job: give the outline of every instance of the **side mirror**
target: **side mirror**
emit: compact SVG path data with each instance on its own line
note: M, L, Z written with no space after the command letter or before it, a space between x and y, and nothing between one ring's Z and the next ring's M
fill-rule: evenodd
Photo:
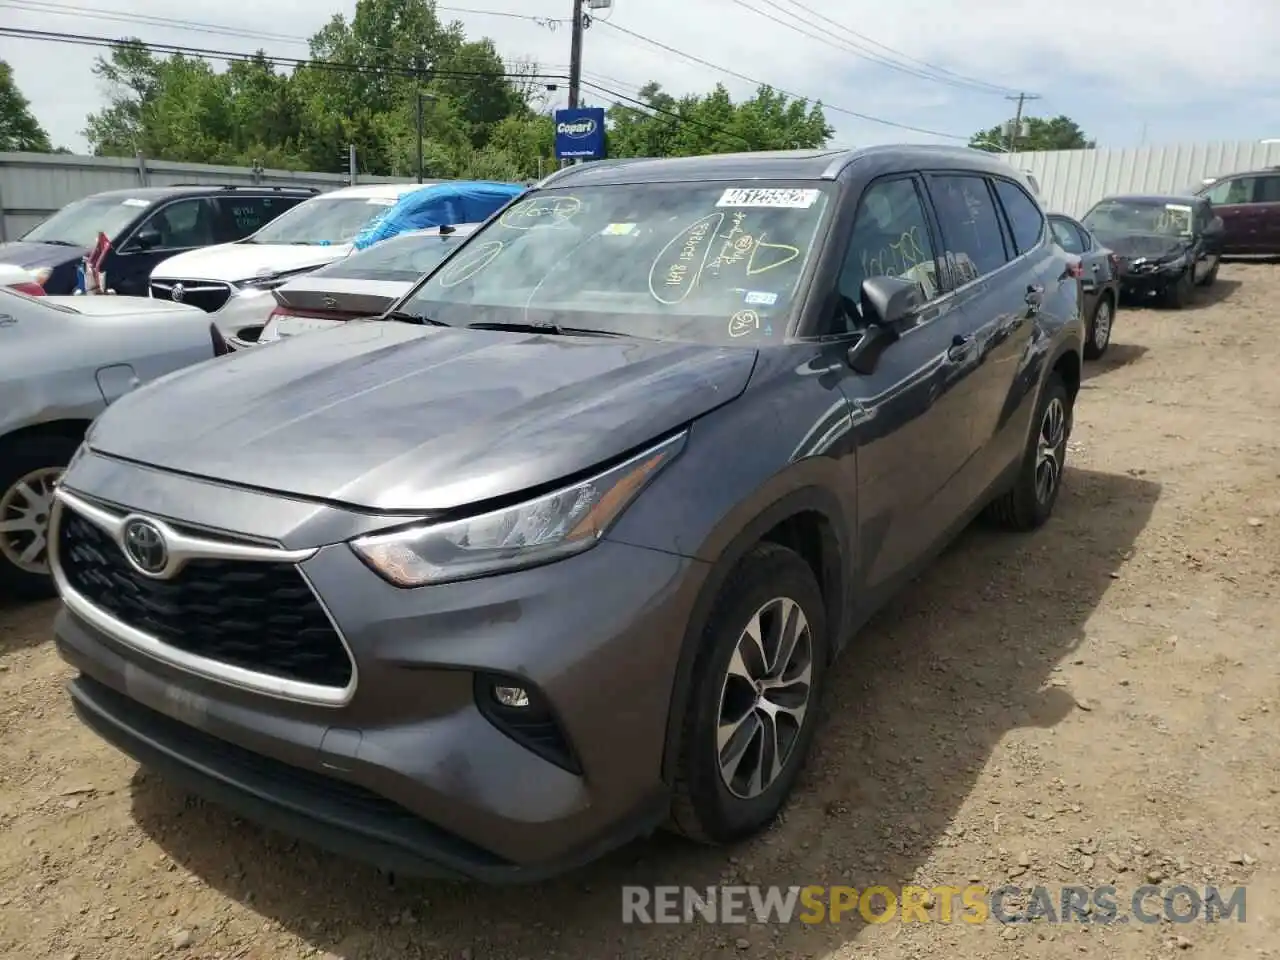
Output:
M865 279L861 289L861 305L866 327L861 338L848 350L847 361L855 372L866 375L874 371L879 358L886 348L899 339L901 325L923 305L921 290L917 282L889 276L879 276Z
M156 227L148 226L138 230L128 247L141 251L151 250L161 245L162 239L160 232Z

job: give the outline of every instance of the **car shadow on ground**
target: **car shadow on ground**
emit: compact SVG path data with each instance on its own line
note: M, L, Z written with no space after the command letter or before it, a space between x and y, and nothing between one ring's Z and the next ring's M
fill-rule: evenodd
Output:
M1192 308L1202 308L1214 306L1230 299L1243 284L1241 280L1229 279L1219 277L1211 286L1197 288L1192 303Z
M952 826L986 765L999 741L1022 728L1051 728L1080 709L1072 694L1051 683L1054 669L1083 640L1085 627L1149 520L1161 489L1157 484L1123 475L1070 469L1053 520L1034 535L1012 535L974 526L857 637L830 676L815 752L784 816L766 835L728 850L699 847L661 835L632 845L581 871L545 884L497 891L465 885L389 879L365 868L240 822L219 808L180 794L150 775L135 775L132 794L134 819L172 859L210 885L314 946L344 959L412 956L661 956L676 943L672 925L623 926L621 885L719 884L898 886L921 874L938 845L955 842ZM699 920L697 931L681 930L678 949L709 957L767 950L814 956L854 940L864 921L853 914L839 924L714 927ZM1054 769L1054 756L1040 753L1027 760L1045 778L1072 773ZM924 885L970 883L967 877L929 876Z
M24 601L10 598L0 594L0 660L12 653L42 644L52 638L50 623L58 605L58 600Z
M1148 346L1137 344L1117 343L1113 342L1100 359L1085 362L1083 366L1082 381L1087 382L1097 376L1106 374L1139 361L1149 350Z

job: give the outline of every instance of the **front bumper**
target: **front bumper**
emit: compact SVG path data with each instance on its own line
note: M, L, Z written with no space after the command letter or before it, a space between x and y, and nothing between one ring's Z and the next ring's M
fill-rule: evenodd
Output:
M82 720L126 753L244 815L341 853L402 873L461 876L492 882L534 880L571 868L655 827L665 814L668 795L661 773L670 698L685 625L706 572L704 563L605 540L586 554L518 573L418 590L398 590L374 576L342 542L322 549L299 565L338 627L355 664L357 681L347 702L331 705L290 701L194 674L148 654L64 606L55 623L56 649L80 674L69 690ZM581 772L552 763L502 729L482 709L476 675L498 675L532 687L548 702ZM171 476L151 491L175 492L185 481Z
M1145 297L1162 294L1176 283L1186 273L1186 268L1145 270L1131 267L1119 277L1120 293L1135 297Z

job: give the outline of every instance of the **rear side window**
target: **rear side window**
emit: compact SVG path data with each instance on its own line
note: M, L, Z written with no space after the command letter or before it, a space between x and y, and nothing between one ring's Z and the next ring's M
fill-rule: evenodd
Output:
M241 239L255 232L285 211L302 201L304 197L268 196L229 196L220 198L219 202L226 216L227 228L230 234L227 239L232 240Z
M993 183L1003 209L1019 254L1024 254L1038 245L1043 235L1044 217L1036 204L1017 184L1001 179L994 179Z
M1079 255L1085 252L1085 241L1077 229L1067 221L1054 218L1049 221L1054 240L1067 252Z
M929 190L938 217L944 248L944 267L953 288L973 281L1000 268L1008 261L999 214L985 178L979 175L947 175L930 175Z
M1280 176L1267 176L1259 179L1258 193L1256 198L1257 202L1268 203L1280 203Z

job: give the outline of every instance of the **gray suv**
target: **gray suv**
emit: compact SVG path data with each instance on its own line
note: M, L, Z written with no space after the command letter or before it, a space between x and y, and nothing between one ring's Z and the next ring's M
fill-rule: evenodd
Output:
M233 356L125 397L98 419L58 490L53 563L64 604L55 624L59 652L80 671L69 687L80 718L131 756L250 817L398 872L525 880L570 868L664 823L701 842L731 842L769 825L790 793L815 731L817 699L832 659L874 611L980 511L1018 531L1043 525L1060 490L1084 343L1079 284L1021 173L979 151L929 147L594 162L556 173L465 240L386 314Z

